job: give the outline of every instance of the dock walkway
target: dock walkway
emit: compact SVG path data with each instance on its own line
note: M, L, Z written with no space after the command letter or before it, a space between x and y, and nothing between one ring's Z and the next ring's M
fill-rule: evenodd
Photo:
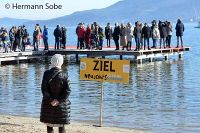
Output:
M178 55L179 58L182 58L183 53L186 51L190 51L190 47L186 47L182 48L176 48L158 49L144 50L136 51L116 50L113 49L115 48L106 48L102 50L86 50L68 49L52 50L52 49L48 51L32 51L20 52L4 53L0 53L0 64L3 62L16 61L19 63L20 60L27 60L37 58L39 58L51 56L55 54L70 55L74 55L76 56L76 60L78 63L79 59L79 55L85 55L88 57L99 57L104 58L107 56L114 56L112 55L118 56L122 61L124 55L125 56L132 56L135 58L131 58L134 60L138 62L138 63L142 63L144 59L149 59L149 61L151 61L155 58L163 58L167 60L170 56L174 55Z

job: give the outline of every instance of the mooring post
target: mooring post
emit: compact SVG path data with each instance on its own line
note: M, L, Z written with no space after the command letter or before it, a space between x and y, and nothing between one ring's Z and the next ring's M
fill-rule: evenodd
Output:
M149 59L149 62L152 62L153 60L151 56Z
M169 56L167 55L164 56L166 61L167 59L168 61Z
M76 61L78 64L79 58L78 60L79 57L77 53L76 56Z
M28 59L27 62L30 63L31 63L31 59Z
M138 63L142 64L142 60L143 60L141 56L136 56L137 63Z
M180 60L183 56L183 52L179 52L178 55Z
M139 64L142 64L142 59L139 59L137 60Z
M123 60L123 55L120 55L120 60Z
M48 57L45 57L45 63L48 63Z

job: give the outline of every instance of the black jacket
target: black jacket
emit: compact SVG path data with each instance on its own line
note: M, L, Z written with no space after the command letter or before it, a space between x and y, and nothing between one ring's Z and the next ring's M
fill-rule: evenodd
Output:
M175 27L176 31L176 36L183 36L184 28L184 24L182 22L178 22L176 25L176 29Z
M14 41L15 39L15 33L11 30L10 29L9 34L10 41Z
M161 24L161 26L159 26L160 36L162 38L166 38L168 36L167 32L167 28L165 24Z
M49 81L54 74L60 70L57 68L52 68L52 69L46 71L44 74L42 82L41 89L43 96L41 107L40 120L40 121L44 123L57 124L69 124L70 122L70 105L69 96L71 91L69 85L68 81L68 77L66 73L62 72L61 72L55 76L49 84ZM55 107L52 106L51 103L54 99L57 99L59 101L59 105Z
M120 27L118 26L114 28L113 37L114 40L119 40L120 32Z
M61 28L57 28L54 30L54 34L55 38L61 38L62 37L62 33Z
M148 26L144 26L142 29L142 36L145 38L150 38L151 36L151 28Z
M137 26L135 27L133 32L135 37L141 37L142 33L142 31L140 27Z
M111 27L109 28L110 27L105 27L105 33L106 39L111 39L112 35L112 28Z

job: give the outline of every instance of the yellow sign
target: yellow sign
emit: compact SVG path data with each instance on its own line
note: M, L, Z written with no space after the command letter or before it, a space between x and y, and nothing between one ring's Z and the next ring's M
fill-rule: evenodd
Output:
M99 59L87 58L83 58L81 59L80 68L80 79L83 80L91 80L103 82L107 82L122 83L129 83L129 77L130 65L130 61L126 60L117 60Z

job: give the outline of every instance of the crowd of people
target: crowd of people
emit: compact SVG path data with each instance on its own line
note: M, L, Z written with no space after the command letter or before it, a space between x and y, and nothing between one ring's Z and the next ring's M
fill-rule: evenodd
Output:
M111 43L111 39L113 39L115 44L116 50L119 50L120 45L121 46L123 51L124 49L128 50L127 51L131 50L133 41L134 38L135 42L135 47L136 45L135 51L142 50L149 50L152 48L170 48L171 46L171 41L173 29L171 22L167 21L164 22L153 20L151 26L150 26L146 23L142 23L138 21L133 25L129 22L128 21L127 25L123 23L120 25L116 22L114 28L111 27L110 23L107 23L107 25L104 30L103 30L102 26L98 25L95 21L92 25L88 24L86 28L84 23L79 23L76 29L77 38L77 49L96 49L101 50L103 46L104 38L105 37L107 45L108 49L109 48ZM179 40L181 41L181 45L183 48L183 40L182 38L184 30L184 24L180 21L182 20L178 19L175 29L176 30L177 42L177 47L179 47ZM150 44L150 39L152 38L153 45L151 47Z
M49 32L47 27L48 26L44 25L43 31L39 24L36 24L33 32L32 37L29 35L28 31L25 26L25 25L17 27L16 26L10 27L12 28L8 31L6 28L2 27L1 26L0 33L0 47L2 51L2 48L4 53L13 52L25 51L26 46L28 45L32 45L33 47L33 51L37 51L39 50L39 46L42 44L42 40L43 40L44 48L44 50L49 50L48 37L49 39ZM67 29L63 26L64 27L60 27L58 24L55 30L54 29L55 43L55 49L63 48L64 50L66 47L66 40L67 34L66 36Z
M19 27L14 26L8 31L10 32L8 32L5 27L4 29L3 26L0 30L1 46L4 50L4 52L8 52L10 47L10 51L16 51L16 49L20 49L20 51L25 51L25 44L26 46L29 42L30 44L29 32L28 34L27 30L23 24L23 26L19 26Z
M92 25L88 24L86 27L84 23L79 23L76 28L77 40L77 49L91 49L102 50L104 41L104 37L106 39L107 47L110 48L111 46L111 40L113 39L115 46L116 50L119 50L121 45L122 49L128 51L132 49L133 40L135 40L135 51L142 50L149 50L152 48L171 48L171 41L173 29L171 22L167 21L164 22L153 20L150 25L147 23L142 23L138 21L133 25L129 22L126 24L122 23L120 26L117 22L113 28L110 23L107 23L106 27L104 28L95 22ZM13 26L9 31L7 29L2 27L0 30L0 48L4 50L4 52L25 51L26 45L33 45L33 51L38 51L39 46L42 44L42 39L44 46L44 50L49 50L48 37L49 39L49 32L47 27L44 24L43 31L39 24L36 24L33 33L32 37L32 41L27 29L25 25L17 27ZM55 49L66 49L67 35L67 28L63 26L57 25L53 33L55 40ZM183 40L182 38L184 30L184 25L179 18L175 27L177 39L177 46L178 48L180 43L183 48ZM152 39L152 46L150 46L150 39Z

